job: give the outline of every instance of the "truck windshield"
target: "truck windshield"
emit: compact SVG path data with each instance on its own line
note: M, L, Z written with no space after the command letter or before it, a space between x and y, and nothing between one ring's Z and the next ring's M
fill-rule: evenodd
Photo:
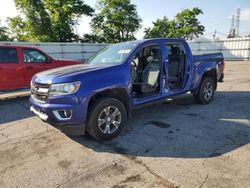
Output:
M89 64L95 64L93 65L104 64L110 64L114 65L123 63L126 58L127 58L129 54L137 45L136 43L130 43L126 42L128 43L124 43L114 44L109 46L105 48L99 52L91 58L88 61Z

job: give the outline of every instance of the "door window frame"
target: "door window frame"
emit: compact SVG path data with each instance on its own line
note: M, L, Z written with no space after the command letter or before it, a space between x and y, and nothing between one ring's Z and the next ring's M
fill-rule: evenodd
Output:
M162 65L163 63L163 54L161 48L161 44L156 42L154 42L150 43L142 44L138 45L138 46L131 55L128 61L131 66L131 63L137 53L141 50L143 50L143 48L150 46L158 46L160 51L160 61ZM143 52L144 54L144 51Z
M45 64L49 64L49 57L43 52L37 49L29 48L25 48L23 49L22 50L23 62L26 64L32 64L30 63L35 64L42 64L40 63ZM46 61L42 61L40 62L41 61L34 62L36 61L26 62L25 59L25 53L24 52L25 50L36 51L42 55L46 58Z
M180 46L181 44L183 51L184 56L185 54L185 72L183 80L186 80L186 78L188 75L189 64L188 61L188 55L186 49L186 45L184 43L176 41L165 41L164 43L164 47L166 55L166 56L165 58L167 59L164 61L168 63L165 63L166 75L167 73L166 79L166 83L168 83L168 79L169 75L168 71L169 67L169 58L167 45L178 45ZM182 88L185 87L185 83L183 83Z
M164 57L165 56L164 53L165 53L163 47L163 43L158 41L151 41L149 42L145 42L138 45L135 49L133 53L131 53L131 54L127 61L129 65L130 66L131 66L131 62L137 53L144 48L150 46L158 46L160 51L160 61L161 65L160 74L160 83L159 81L160 87L159 92L156 94L151 96L147 96L142 98L134 98L135 101L153 100L155 97L159 97L161 95L163 87L163 79L164 70L163 72L164 61L163 63ZM130 78L131 76L131 70L130 72ZM132 94L132 88L131 90L131 96ZM140 101L138 104L141 103Z

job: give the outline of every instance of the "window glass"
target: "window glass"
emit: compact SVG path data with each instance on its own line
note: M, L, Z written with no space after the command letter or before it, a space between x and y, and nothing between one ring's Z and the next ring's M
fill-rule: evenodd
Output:
M24 62L27 63L36 63L47 62L47 57L38 51L37 50L29 49L24 49L23 52Z
M137 52L133 58L132 62L131 63L136 66L137 70L138 71L142 71L147 67L149 63L153 63L160 64L161 62L161 51L159 46L154 44L155 45L150 45L144 46Z
M112 64L114 65L123 63L124 61L128 56L128 55L137 45L136 43L132 43L128 42L126 43L120 43L112 45L109 46L104 49L98 53L87 62L90 64Z
M17 50L14 48L2 48L1 46L0 51L0 63L18 63L18 61Z
M175 55L183 55L187 54L185 52L184 46L181 44L168 44L166 45L168 56Z
M167 49L167 53L168 55L172 55L172 52L171 45L167 45L166 47Z
M160 63L161 55L160 47L157 45L151 45L153 46L148 46L144 49L144 53L146 50L148 55L147 57L147 61L149 62L154 61Z

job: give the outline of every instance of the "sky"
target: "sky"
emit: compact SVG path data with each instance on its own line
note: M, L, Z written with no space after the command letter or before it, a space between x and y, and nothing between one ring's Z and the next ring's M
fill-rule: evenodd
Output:
M159 18L163 18L164 15L171 19L179 12L187 8L191 9L194 7L198 7L203 10L203 14L198 17L200 21L205 27L204 37L208 38L212 38L215 30L217 31L216 37L223 39L228 35L230 28L232 15L236 13L236 9L239 8L241 9L240 25L240 36L250 35L250 0L153 0L131 0L131 2L137 6L137 10L139 15L143 20L142 24L142 28L136 33L136 37L139 39L143 38L144 33L143 32L145 28L152 26L152 22ZM14 0L0 0L0 19L3 25L7 17L11 17L15 16L19 14L15 7ZM91 29L89 25L91 21L91 17L82 16L79 20L79 24L76 28L76 32L80 35L91 32ZM96 0L84 0L85 3L93 7L96 5Z

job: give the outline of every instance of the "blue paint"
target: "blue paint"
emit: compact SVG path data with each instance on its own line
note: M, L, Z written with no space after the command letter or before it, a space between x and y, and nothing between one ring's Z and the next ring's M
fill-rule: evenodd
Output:
M113 64L89 65L91 64L71 66L63 70L61 68L39 73L32 78L33 83L51 84L62 83L67 83L79 81L81 82L81 87L76 93L68 95L62 96L48 97L46 103L39 102L31 97L30 100L32 106L48 115L48 121L52 124L62 127L68 125L84 128L86 122L89 103L92 96L105 90L122 89L126 92L129 103L129 107L128 111L135 107L149 103L161 99L167 98L188 92L195 92L199 86L201 79L205 72L213 70L217 73L218 79L221 75L218 70L218 60L223 61L223 54L212 54L193 56L189 47L185 40L179 39L149 39L147 40L131 41L126 44L134 44L134 46L129 53L124 61L118 64ZM159 93L151 96L141 98L137 98L132 95L130 78L131 66L131 61L135 54L145 45L158 44L160 48L162 58L162 63L160 79L160 88ZM168 43L178 43L183 45L186 53L187 65L186 63L183 85L178 90L170 90L167 84L168 76L168 63L167 48L164 46ZM66 110L67 109L72 110L73 114L71 120L59 121L51 111L60 109Z

